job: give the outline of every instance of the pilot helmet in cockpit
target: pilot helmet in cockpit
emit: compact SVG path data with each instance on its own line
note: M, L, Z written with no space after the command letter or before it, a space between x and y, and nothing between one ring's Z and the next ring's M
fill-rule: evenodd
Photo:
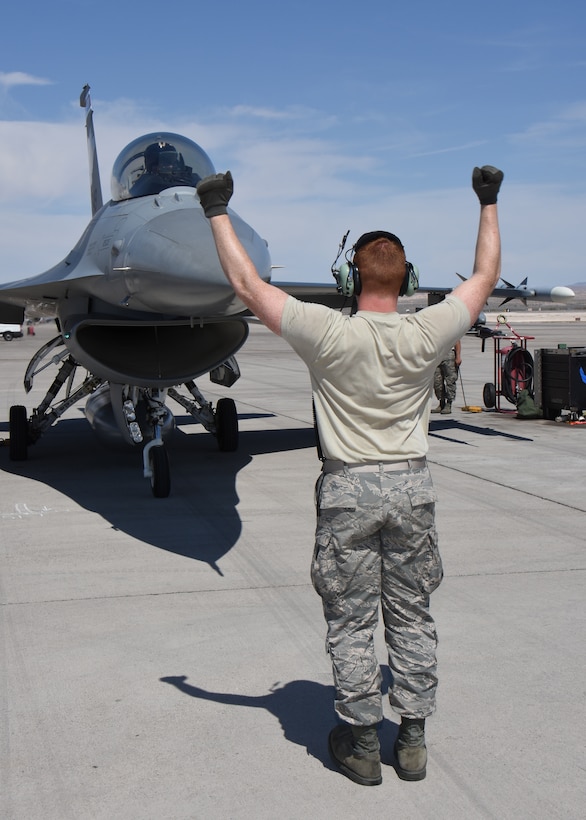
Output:
M176 150L174 146L169 143L160 141L147 146L144 152L145 164L145 170L149 173L153 173L162 176L179 177L184 173L185 167L181 157Z
M115 161L111 178L112 200L117 202L125 199L157 194L166 189L186 186L195 188L200 179L214 173L214 167L207 155L200 146L181 135L169 132L154 132L138 138L125 147Z

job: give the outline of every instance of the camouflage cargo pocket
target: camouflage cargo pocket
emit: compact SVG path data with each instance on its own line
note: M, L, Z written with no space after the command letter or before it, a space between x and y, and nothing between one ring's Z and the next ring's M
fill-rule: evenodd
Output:
M428 543L421 556L417 561L416 566L416 577L419 587L424 594L429 595L439 586L443 578L443 567L438 545L437 532L434 527L429 533L428 538Z
M348 578L342 570L349 556L343 557L340 545L345 543L354 530L354 522L359 488L353 478L340 473L331 474L321 474L316 486L316 501L318 520L315 545L311 568L311 577L314 588L324 601L332 603L342 595L348 584Z
M409 493L413 516L417 520L421 534L420 551L414 561L413 570L415 580L421 592L426 595L431 594L440 584L443 578L443 567L438 545L438 537L435 525L435 502L438 498L435 489L432 485L412 488Z
M311 578L314 588L318 594L325 602L332 603L342 594L345 586L344 580L339 571L335 550L335 542L330 532L322 531L317 534L311 566Z

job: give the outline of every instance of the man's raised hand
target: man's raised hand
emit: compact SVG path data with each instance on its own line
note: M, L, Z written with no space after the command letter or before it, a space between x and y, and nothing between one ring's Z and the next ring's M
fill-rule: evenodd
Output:
M197 191L201 205L207 218L227 213L227 206L233 192L233 178L229 170L225 174L221 173L208 176L199 182L197 186Z
M481 168L475 167L472 174L472 186L478 197L481 205L485 205L496 204L498 194L504 175L502 171L493 166L486 165Z

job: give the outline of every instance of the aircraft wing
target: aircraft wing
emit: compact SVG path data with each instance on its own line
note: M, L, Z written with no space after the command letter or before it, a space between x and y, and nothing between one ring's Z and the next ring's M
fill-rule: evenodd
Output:
M272 281L272 284L287 293L302 301L307 301L325 305L335 309L340 309L347 305L351 304L352 300L343 296L338 292L334 283L306 283L278 282Z
M552 302L564 304L572 300L575 296L574 291L567 286L539 287L532 288L527 286L526 278L521 284L516 287L504 280L504 285L496 287L493 291L490 298L500 298L504 303L516 298L524 302L531 301ZM319 283L306 283L278 282L272 281L274 285L301 300L315 302L339 309L351 302L337 292L335 284ZM428 294L428 303L432 304L444 297L454 289L453 287L420 285L417 294ZM458 274L463 281L466 279Z
M89 237L94 226L95 219L93 219L75 247L61 262L41 274L22 280L0 284L0 322L7 321L6 316L17 313L23 318L26 308L31 316L44 317L55 317L58 301L66 299L68 294L75 288L75 280L89 281L104 277L103 271L99 269L91 258L84 257Z

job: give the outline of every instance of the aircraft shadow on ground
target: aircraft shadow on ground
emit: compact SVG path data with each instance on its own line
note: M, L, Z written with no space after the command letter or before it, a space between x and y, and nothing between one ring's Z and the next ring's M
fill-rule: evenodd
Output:
M174 686L181 692L191 697L231 706L266 710L278 719L285 738L290 742L306 748L308 754L320 761L327 768L335 770L336 766L331 762L326 738L336 722L333 706L335 688L307 680L295 680L284 684L276 682L265 695L256 696L226 692L213 692L189 683L186 675L161 677L160 681ZM398 731L398 725L389 720L385 719L379 729L382 762L390 766L393 761L392 751ZM388 667L383 665L381 669L383 680L383 695L389 687L391 675Z
M142 475L142 448L132 451L109 450L102 446L84 419L66 419L57 424L39 441L29 448L28 461L9 462L7 446L0 449L0 469L6 473L42 482L68 497L78 505L103 517L112 527L146 543L208 564L221 575L218 561L237 543L242 527L238 507L239 499L236 488L237 474L257 455L316 447L312 427L274 430L241 431L238 451L229 453L219 451L214 437L204 431L189 435L177 428L168 443L171 478L171 495L163 499L153 497L149 481ZM29 498L26 503L34 507L34 498ZM2 423L0 433L7 429Z

